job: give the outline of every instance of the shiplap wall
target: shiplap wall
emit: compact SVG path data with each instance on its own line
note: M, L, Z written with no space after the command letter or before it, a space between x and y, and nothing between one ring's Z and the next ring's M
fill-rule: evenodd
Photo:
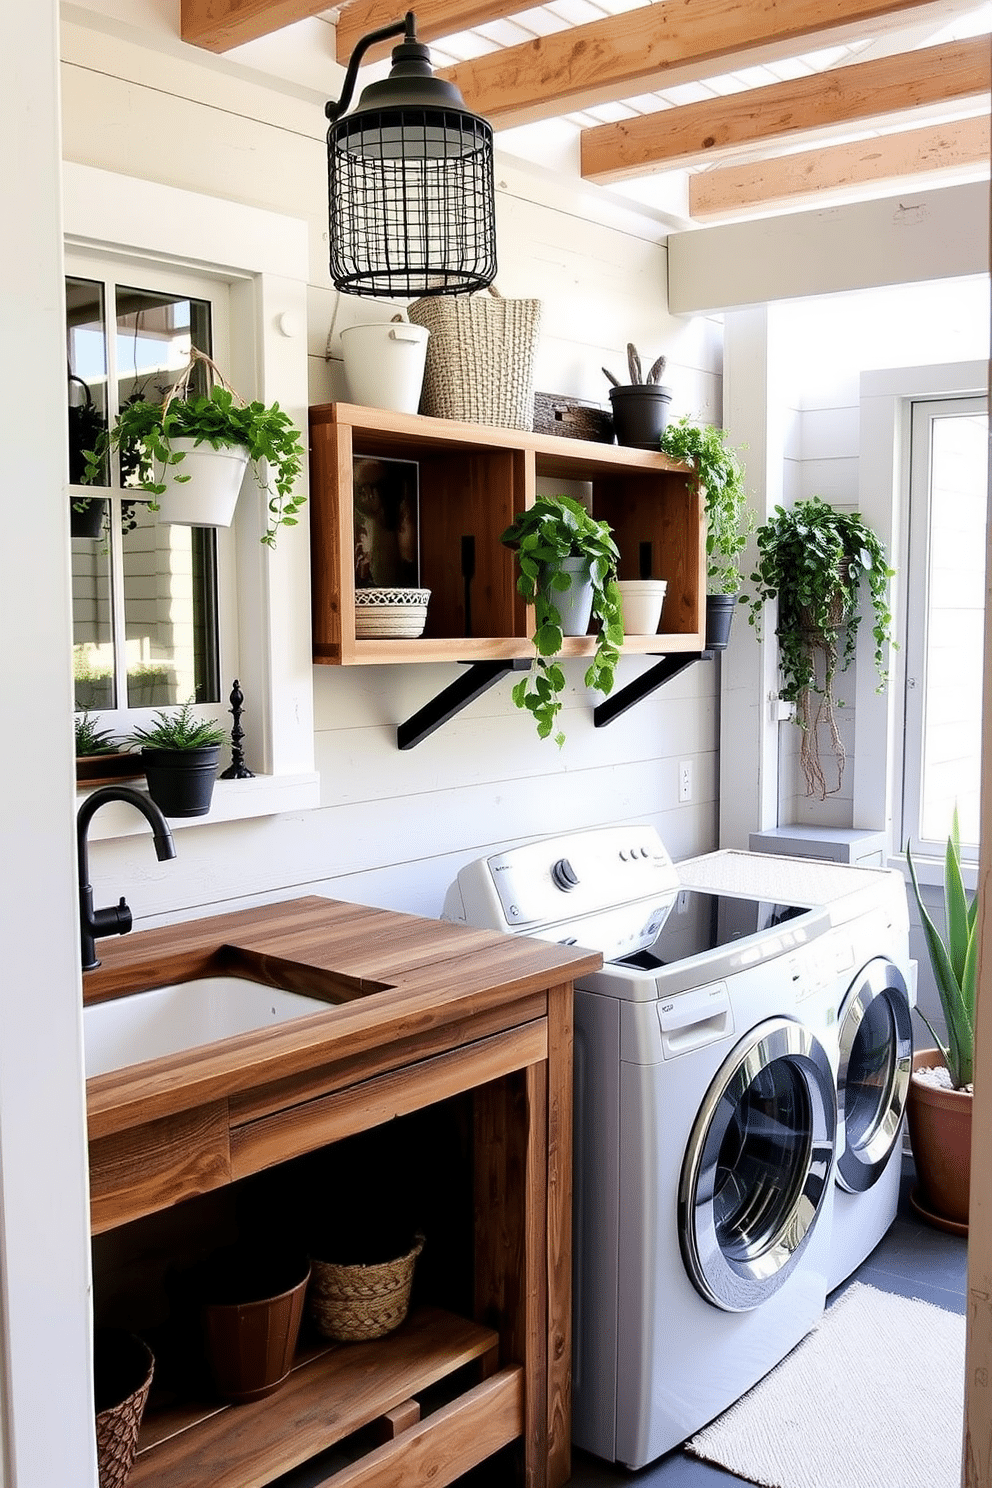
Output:
M412 752L395 750L395 727L455 676L453 666L315 668L315 704L321 809L248 822L197 826L181 833L176 861L159 865L143 836L92 844L91 865L97 903L125 891L141 925L312 891L436 916L448 884L462 863L496 847L537 836L617 821L653 820L676 857L716 846L717 665L696 667L604 730L594 730L580 663L569 663L564 750L538 740L529 716L513 708L508 678ZM62 36L65 157L286 213L310 222L311 268L307 331L312 403L343 395L337 332L358 320L389 317L392 306L338 298L325 271L326 193L322 99L307 88L263 75L264 50L251 49L252 68L182 47L164 25L161 5L65 9ZM718 420L721 397L721 334L712 320L670 317L666 301L666 250L656 222L603 200L602 210L528 175L510 161L498 168L499 286L505 295L537 295L544 304L536 386L605 401L604 363L623 377L625 343L633 339L648 358L667 352L675 410ZM684 759L693 763L694 801L677 806L677 768ZM623 659L621 684L651 664L647 658ZM328 59L326 96L333 96L341 72Z

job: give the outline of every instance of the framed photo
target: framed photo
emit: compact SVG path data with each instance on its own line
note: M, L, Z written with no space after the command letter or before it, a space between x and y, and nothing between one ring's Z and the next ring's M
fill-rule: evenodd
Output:
M418 463L414 461L356 456L353 460L353 484L356 588L419 588Z

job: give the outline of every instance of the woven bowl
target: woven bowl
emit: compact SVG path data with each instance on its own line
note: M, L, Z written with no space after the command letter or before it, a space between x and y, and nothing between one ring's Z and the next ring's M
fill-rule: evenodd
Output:
M355 590L355 633L357 638L417 638L422 634L426 621L427 607L430 594L430 589L370 588Z
M406 1254L389 1261L367 1265L334 1263L313 1259L309 1295L309 1307L312 1320L322 1335L339 1342L366 1341L384 1336L402 1323L408 1312L415 1264L424 1244L424 1235L417 1235L412 1247Z
M154 1371L154 1358L146 1344L135 1336L115 1329L98 1329L95 1337L96 1437L100 1488L123 1488L136 1457L138 1435Z

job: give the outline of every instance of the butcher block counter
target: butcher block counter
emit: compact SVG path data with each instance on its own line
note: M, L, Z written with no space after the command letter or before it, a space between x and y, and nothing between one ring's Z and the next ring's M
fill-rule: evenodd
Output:
M602 964L598 953L316 897L308 897L100 941L101 966L84 976L84 1005L216 975L234 976L315 998L315 1014L94 1077L87 1080L92 1229L95 1236L457 1096L470 1101L474 1225L472 1318L422 1306L394 1333L374 1343L304 1348L288 1382L268 1398L238 1407L198 1406L147 1414L128 1488L257 1488L360 1431L381 1443L318 1481L329 1488L448 1483L513 1442L516 1479L530 1488L556 1488L570 1476L572 982ZM460 1393L422 1411L419 1396L450 1376Z

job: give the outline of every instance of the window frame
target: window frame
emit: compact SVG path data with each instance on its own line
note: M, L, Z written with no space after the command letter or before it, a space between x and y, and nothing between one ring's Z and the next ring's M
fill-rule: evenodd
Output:
M308 406L307 349L308 224L302 220L69 162L64 165L63 223L67 255L96 250L154 271L156 267L220 279L230 286L230 380L244 396L278 402L305 432ZM309 530L304 506L299 526L282 533L274 551L262 545L264 502L247 500L245 487L233 532L235 582L238 595L237 646L240 684L245 694L246 751L255 779L217 782L209 815L188 821L191 827L319 806L319 779L314 766L313 689L309 596ZM141 828L135 814L112 802L93 819L91 836L107 838L127 836ZM222 695L233 679L222 676Z
M885 543L895 572L890 595L895 635L905 635L907 621L909 508L908 481L911 449L911 414L913 402L988 393L989 361L977 360L862 372L860 382L859 510ZM885 831L889 864L907 873L904 852L902 802L904 750L906 666L905 647L890 652L890 681L884 692L876 692L872 668L859 667L856 683L856 745L853 792L853 826ZM916 863L921 883L942 883L943 864L940 858L922 856ZM966 864L965 881L973 887L976 871Z

